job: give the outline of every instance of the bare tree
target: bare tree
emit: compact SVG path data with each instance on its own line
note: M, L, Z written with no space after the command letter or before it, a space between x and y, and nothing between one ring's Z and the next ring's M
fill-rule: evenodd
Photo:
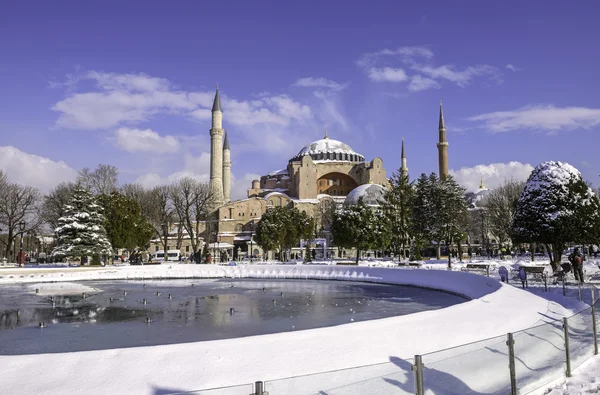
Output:
M179 221L183 228L188 234L194 254L198 253L200 246L200 223L208 218L209 208L213 200L208 183L201 183L194 179L188 177L184 177L174 184L171 190L171 194L173 205Z
M65 211L65 207L69 202L73 195L76 185L75 183L69 182L59 184L53 189L43 198L42 213L42 220L49 225L53 231L58 227L58 219L64 215Z
M511 225L518 201L525 184L524 182L518 182L513 180L509 180L499 187L491 191L483 200L480 205L485 208L486 215L489 219L489 228L490 232L497 240L500 245L511 242Z
M79 173L78 182L80 182L82 186L91 191L92 193L97 195L102 194L108 195L117 190L118 176L119 172L115 166L100 164L93 172L88 168L84 168Z
M146 192L147 196L143 199L146 203L147 217L149 223L153 226L156 233L161 241L165 255L165 261L167 258L168 242L169 230L175 222L176 214L171 199L171 187L164 185L155 187L151 190Z
M15 254L11 254L13 244L19 234L28 233L38 230L42 221L40 200L40 194L37 189L29 186L24 186L14 183L8 183L2 174L0 184L0 225L7 233L7 238L0 240L4 246L4 256L13 259ZM23 229L21 229L21 224L23 224Z

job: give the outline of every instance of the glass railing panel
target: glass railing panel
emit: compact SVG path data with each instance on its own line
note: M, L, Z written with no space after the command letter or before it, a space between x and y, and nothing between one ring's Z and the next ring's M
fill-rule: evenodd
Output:
M573 371L587 360L594 355L593 323L592 322L591 308L589 308L573 316L568 319L568 325L569 343L571 366L571 371Z
M565 377L565 362L566 358L564 340L564 334L562 326L562 320L554 321L522 331L514 333L515 369L516 373L517 387L521 393L527 393L534 390L555 380Z
M386 394L395 395L403 395L414 394L415 390L414 383L414 376L411 370L413 360L404 360L397 358L392 358L391 362L346 369L293 377L265 382L265 390L271 395L309 395L313 394L342 395L351 395L355 394L368 395Z
M510 377L508 367L508 349L506 343L506 336L502 336L441 351L423 355L423 377L425 393L454 395L481 394L503 394L510 393Z

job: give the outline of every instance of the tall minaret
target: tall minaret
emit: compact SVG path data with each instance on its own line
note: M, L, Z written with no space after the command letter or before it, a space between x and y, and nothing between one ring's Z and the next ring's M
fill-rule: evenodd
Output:
M212 109L212 126L210 130L211 142L210 175L210 182L209 187L213 197L215 206L217 207L223 204L223 179L222 175L223 169L223 152L222 139L224 131L222 127L222 113L218 85L216 86L216 92Z
M439 178L444 181L448 175L448 143L446 139L446 131L444 121L442 106L442 102L440 99L439 122L439 142L437 143L439 158Z
M407 167L405 151L404 138L402 138L401 158L401 167L400 169L401 173L406 174L408 173L408 169Z
M231 169L230 148L228 138L228 134L226 131L225 134L223 148L223 193L224 203L230 202L231 182Z

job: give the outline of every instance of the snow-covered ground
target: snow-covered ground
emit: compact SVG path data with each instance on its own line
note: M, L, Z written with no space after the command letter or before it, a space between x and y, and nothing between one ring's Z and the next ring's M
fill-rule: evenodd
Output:
M332 395L363 393L374 394L413 394L414 385L410 368L414 354L424 355L426 388L433 394L457 393L504 393L507 382L506 334L542 324L539 328L515 335L515 347L519 361L517 372L522 387L531 390L548 385L548 377L559 379L562 371L560 325L553 321L586 308L585 304L556 294L547 298L500 283L495 279L459 271L371 268L372 261L361 266L303 265L264 265L230 266L172 264L156 266L128 266L97 268L54 268L0 269L0 283L30 283L39 288L40 282L93 280L230 277L318 279L366 281L420 286L440 289L470 297L471 301L440 310L311 330L195 343L56 354L0 356L0 386L4 393L17 394L42 393L55 394L85 393L92 394L163 394L234 385L242 387L202 394L250 394L250 383L262 379L271 395L326 393ZM569 321L574 331L579 331L587 325L586 314ZM588 357L588 346L575 350L573 357L577 364ZM430 269L442 269L442 262L423 265ZM32 339L43 334L43 330L32 328ZM436 351L474 342L481 342L441 352ZM546 360L555 360L551 367Z

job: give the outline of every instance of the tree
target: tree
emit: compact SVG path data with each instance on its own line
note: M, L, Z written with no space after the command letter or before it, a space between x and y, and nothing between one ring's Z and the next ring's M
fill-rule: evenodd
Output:
M92 256L93 263L99 263L99 256L112 256L112 247L108 238L104 227L105 219L103 213L103 208L97 203L96 199L88 190L81 187L77 187L69 204L65 206L65 215L59 219L59 225L56 230L57 240L57 245L53 250L52 255L61 259L64 257L82 257Z
M138 203L122 194L116 191L107 196L103 194L98 197L98 201L104 210L104 215L106 220L104 224L108 238L113 248L125 248L132 254L137 247L146 249L154 233L154 229L142 214L141 209Z
M434 241L438 243L437 258L440 259L439 243L442 238L442 231L441 229L443 225L438 214L439 206L438 197L436 194L436 190L439 180L436 174L432 173L429 177L423 173L418 179L415 186L412 214L412 230L416 237L424 241L428 246Z
M444 180L440 180L434 172L428 177L423 173L417 181L413 207L413 230L421 239L437 242L437 260L441 257L440 247L442 241L446 241L446 245L450 246L453 241L460 241L465 237L468 226L468 215L466 202L464 198L464 189L457 184L451 176L447 176ZM450 253L448 258L450 263Z
M118 175L118 170L115 166L101 164L92 172L89 168L84 168L79 172L78 183L84 188L89 190L96 195L104 194L108 195L117 189Z
M314 227L314 220L308 216L305 212L300 212L296 207L282 206L268 209L262 216L256 227L256 234L254 239L263 250L277 250L282 261L284 260L283 253L286 250L298 244L301 239L311 239Z
M201 222L207 220L209 213L209 208L213 201L213 197L209 187L208 183L201 183L189 177L184 177L171 187L171 199L180 224L179 230L185 230L190 238L191 245L193 254L196 256L200 248L200 237L201 231L200 226Z
M464 197L465 193L465 189L459 186L450 175L444 179L439 181L437 190L438 197L437 201L439 205L438 210L438 214L442 223L442 235L449 249L453 242L457 242L459 249L459 256L462 260L461 242L466 236L466 232L468 228L468 214L466 201ZM450 268L451 262L451 254L448 250L448 265Z
M49 225L53 231L58 227L58 221L65 213L65 208L71 199L74 191L76 187L76 183L66 182L58 185L43 197L42 215L43 221Z
M361 196L357 204L348 206L338 211L334 217L331 228L333 239L336 245L346 248L357 248L356 262L358 263L360 256L360 252L371 249L381 249L385 248L389 245L391 236L391 230L389 222L386 217L380 209L370 207L366 205Z
M568 163L551 161L547 161L540 164L533 170L521 194L517 204L511 227L514 242L535 243L543 243L549 246L550 250L551 266L555 272L560 264L563 251L567 242L589 243L598 241L600 229L600 203L593 191L583 180L579 171Z
M411 229L413 196L413 185L409 181L408 174L401 169L394 173L389 181L389 187L385 193L383 202L381 202L381 208L389 223L391 228L391 239L390 246L395 256L400 257L400 251L405 259L406 244L409 244L412 235Z
M146 195L143 199L145 202L147 212L146 215L149 222L153 227L160 240L163 247L163 251L167 254L169 233L171 228L175 222L176 216L175 210L172 203L171 196L172 195L170 186L163 185L154 187L152 190L146 192Z
M483 200L480 205L486 211L486 215L490 225L489 230L493 236L497 239L500 244L508 243L512 240L511 227L512 219L514 215L521 193L526 183L510 180L499 187L491 191Z
M315 235L321 235L322 237L324 231L329 231L336 209L336 205L334 200L330 198L326 198L320 200L317 206L317 209L315 213Z
M35 188L21 185L9 182L3 172L0 171L0 227L5 231L7 235L6 239L0 239L4 246L4 256L13 261L15 254L11 254L15 240L19 234L28 233L37 230L41 223L40 192ZM22 233L20 227L21 222L24 227Z

